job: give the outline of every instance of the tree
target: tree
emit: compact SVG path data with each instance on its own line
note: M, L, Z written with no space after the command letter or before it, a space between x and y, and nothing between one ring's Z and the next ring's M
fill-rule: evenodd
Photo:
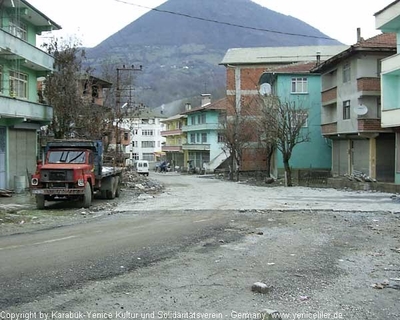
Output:
M224 145L224 150L226 154L230 155L230 162L229 179L239 181L240 170L242 165L244 151L254 140L255 134L254 127L255 121L251 114L248 112L249 108L243 107L237 107L233 100L227 98L228 102L225 117L220 121L221 127L220 133L223 135L225 144Z
M286 101L282 102L278 97L271 95L263 97L263 103L261 106L261 114L259 124L265 129L264 138L266 142L272 146L275 146L282 154L285 173L285 182L286 186L292 186L292 180L290 162L294 147L301 143L310 141L309 136L309 132L305 125L307 123L308 115L307 110L302 106L300 102L290 101Z
M46 77L44 92L44 97L49 105L53 106L53 121L48 127L49 132L53 134L56 139L61 139L80 136L101 138L101 130L104 119L104 110L91 109L92 103L92 94L85 94L85 91L92 87L90 72L90 68L83 69L82 62L85 58L85 52L78 48L79 43L76 41L70 43L60 42L56 38L50 42L43 45L46 51L55 58L54 71Z

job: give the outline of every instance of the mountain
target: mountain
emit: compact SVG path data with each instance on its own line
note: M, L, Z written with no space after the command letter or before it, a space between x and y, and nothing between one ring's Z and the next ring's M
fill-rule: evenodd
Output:
M340 43L322 33L315 28L296 18L278 13L248 0L169 0L131 23L93 48L85 49L89 64L96 69L99 77L105 67L115 70L123 65L143 65L143 71L135 73L135 83L134 100L139 101L150 107L154 107L184 98L196 104L192 97L198 97L202 93L211 93L215 99L225 95L225 68L218 65L229 48L249 47L317 45L336 45ZM130 10L134 10L134 6L126 6Z

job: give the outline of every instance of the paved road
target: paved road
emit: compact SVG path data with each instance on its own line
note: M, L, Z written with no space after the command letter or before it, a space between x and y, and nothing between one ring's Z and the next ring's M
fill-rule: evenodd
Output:
M0 237L0 285L2 294L0 296L0 309L8 305L32 300L36 297L54 290L59 290L91 280L97 280L118 275L140 266L162 259L208 235L227 223L228 219L223 213L204 212L190 213L179 212L166 215L161 213L129 214L113 216L94 222L53 229L45 231L10 236Z

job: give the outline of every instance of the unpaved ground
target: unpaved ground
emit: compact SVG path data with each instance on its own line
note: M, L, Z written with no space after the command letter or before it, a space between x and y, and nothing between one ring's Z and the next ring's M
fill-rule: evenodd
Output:
M121 318L188 318L192 315L198 318L209 315L220 316L225 319L244 318L253 318L259 310L267 308L280 310L282 319L397 319L400 315L399 299L400 269L399 237L400 225L400 204L390 198L390 194L370 192L354 192L329 189L285 188L264 188L189 176L154 174L152 178L160 179L166 186L165 192L155 197L144 197L140 200L124 198L115 209L121 216L138 212L154 216L180 211L189 215L195 212L201 215L202 210L213 210L230 216L229 222L218 233L174 253L169 258L134 269L120 276L105 280L83 283L67 290L53 292L32 302L10 308L6 312L28 311L50 315L52 311L65 312L81 311L85 318L90 318L88 312L97 312L104 317ZM251 285L258 280L271 287L270 292L265 294L251 292ZM188 314L184 312L198 312L198 314ZM63 314L63 320L69 314Z

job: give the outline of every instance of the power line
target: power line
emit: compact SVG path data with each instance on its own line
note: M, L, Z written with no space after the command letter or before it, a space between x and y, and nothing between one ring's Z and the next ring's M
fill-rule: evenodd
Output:
M296 36L310 38L322 39L336 41L336 40L329 37L319 36L308 35L296 33L285 32L267 29L248 26L227 22L211 19L205 18L177 12L155 8L153 8L137 4L132 3L122 0L114 0L114 1L122 3L129 5L138 7L162 13L166 13L174 15L182 16L187 18L219 24L246 29L257 31L267 32L272 33L292 36Z

